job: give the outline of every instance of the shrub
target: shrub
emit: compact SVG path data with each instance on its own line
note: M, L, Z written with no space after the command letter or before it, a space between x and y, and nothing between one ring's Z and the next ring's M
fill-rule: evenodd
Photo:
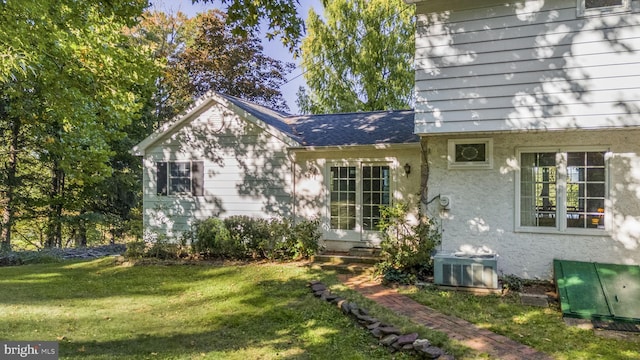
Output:
M151 257L164 260L170 260L179 258L179 252L180 246L177 244L169 242L166 237L159 237L156 241L145 248L144 257Z
M193 251L206 257L227 258L243 258L244 251L242 244L235 242L225 224L223 220L216 218L210 218L202 221L198 221L195 225L195 236L191 244Z
M382 275L385 281L406 283L419 278L425 278L433 274L433 261L431 257L436 248L440 243L441 236L439 230L433 221L425 216L421 216L418 225L410 225L407 221L407 204L398 204L391 207L382 207L379 228L383 234L383 239L381 243L381 256L383 260L376 266L376 272ZM409 275L400 277L399 273Z
M127 245L127 257L136 258L151 256L166 259L171 255L176 258L182 256L182 250L190 243L192 252L207 258L248 259L289 260L295 259L308 258L319 251L321 234L318 220L304 220L294 225L290 219L269 219L253 218L246 216L233 216L224 220L213 218L195 222L191 230L183 233L180 240L181 245L167 242L163 236L146 236L150 240L146 242L133 242Z
M319 252L321 248L320 243L321 234L319 221L317 218L312 220L303 220L294 225L291 230L287 240L287 248L289 252L289 256L294 259L308 258Z
M231 239L242 247L245 255L255 259L263 257L263 252L262 248L264 243L267 242L270 236L269 223L267 220L259 218L253 218L246 216L233 216L224 220L225 227L226 227L230 234Z
M503 289L514 292L522 292L524 288L525 284L525 280L515 275L510 274L506 274L501 277Z
M138 259L142 258L146 256L146 243L143 241L133 241L135 242L130 242L126 244L125 258L126 257L132 259Z

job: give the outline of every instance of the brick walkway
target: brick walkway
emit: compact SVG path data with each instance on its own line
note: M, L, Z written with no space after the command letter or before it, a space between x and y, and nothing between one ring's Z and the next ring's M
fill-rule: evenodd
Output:
M428 328L442 332L462 344L479 352L488 354L493 358L507 360L550 360L554 358L532 348L487 330L479 328L471 323L455 317L444 315L405 296L400 294L394 289L388 288L372 280L369 275L358 275L342 274L338 278L346 285L379 304L401 315L408 317L415 322Z

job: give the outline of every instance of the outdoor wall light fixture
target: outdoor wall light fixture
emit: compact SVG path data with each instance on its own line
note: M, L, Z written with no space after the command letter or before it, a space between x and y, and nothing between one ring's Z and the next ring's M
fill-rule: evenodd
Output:
M411 165L408 163L407 162L404 166L404 170L406 175L408 176L411 172Z

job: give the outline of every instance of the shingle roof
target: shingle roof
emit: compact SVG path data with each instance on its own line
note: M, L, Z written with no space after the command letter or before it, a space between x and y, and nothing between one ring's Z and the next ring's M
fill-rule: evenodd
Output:
M227 95L219 95L260 120L293 138L303 146L336 146L353 145L419 143L419 137L414 134L414 110L380 111L332 114L312 115L292 115L274 110L251 102Z

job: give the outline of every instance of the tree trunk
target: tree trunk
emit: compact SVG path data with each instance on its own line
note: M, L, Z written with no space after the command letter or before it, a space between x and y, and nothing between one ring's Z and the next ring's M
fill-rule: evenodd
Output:
M4 198L2 222L1 227L1 249L8 250L11 248L11 241L12 229L14 222L16 203L15 196L15 192L17 185L17 171L18 159L19 137L21 122L17 117L10 120L11 128L11 138L9 142L8 157L5 167L6 177L6 190Z
M80 219L78 223L78 234L76 240L76 247L86 247L87 245L87 234L86 221L84 217L85 213L87 212L83 210L80 214Z
M62 201L64 186L64 171L59 168L58 160L54 160L52 172L52 178L50 192L49 216L47 228L47 236L46 247L52 248L53 247L62 247L62 222L61 222L63 206L63 199Z

